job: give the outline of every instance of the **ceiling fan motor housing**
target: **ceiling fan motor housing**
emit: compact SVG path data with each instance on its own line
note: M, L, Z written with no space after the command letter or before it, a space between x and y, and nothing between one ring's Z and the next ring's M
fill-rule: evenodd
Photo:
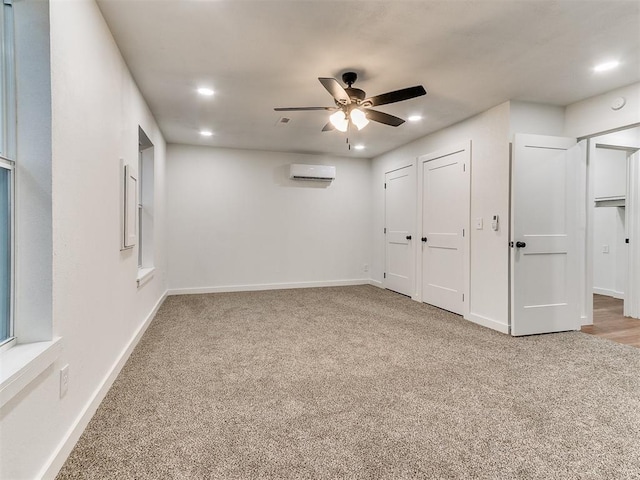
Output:
M354 72L346 72L342 74L342 79L344 83L348 85L350 88L352 84L356 82L357 78L357 74Z
M366 95L364 91L360 89L356 88L349 87L344 89L352 100L364 100L364 99Z

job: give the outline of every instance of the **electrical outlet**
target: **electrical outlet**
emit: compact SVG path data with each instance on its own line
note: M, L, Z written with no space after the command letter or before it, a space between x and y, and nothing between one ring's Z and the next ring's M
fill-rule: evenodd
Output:
M69 378L69 366L67 363L60 371L60 398L63 398L66 394L68 390Z
M369 266L368 264L364 264L363 268L364 272L368 272L369 270Z
M602 249L602 253L608 254L609 252L609 245L603 245Z
M475 227L478 230L482 230L483 228L483 218L479 217L480 218L476 218Z

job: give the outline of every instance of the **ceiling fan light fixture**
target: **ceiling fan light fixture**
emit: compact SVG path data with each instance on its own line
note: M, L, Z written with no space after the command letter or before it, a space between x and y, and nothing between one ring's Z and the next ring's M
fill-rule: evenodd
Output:
M342 132L346 132L348 127L348 121L345 114L341 109L332 114L329 118L332 125L338 130Z
M350 118L353 124L360 130L366 126L370 122L366 117L365 113L361 110L357 109L353 109L350 114Z

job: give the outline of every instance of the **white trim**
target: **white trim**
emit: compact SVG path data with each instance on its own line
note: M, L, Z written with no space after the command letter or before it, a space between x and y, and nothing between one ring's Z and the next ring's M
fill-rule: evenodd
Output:
M374 279L369 279L368 284L374 286L378 288L383 289L385 288L382 282Z
M16 343L16 338L14 337L8 337L1 343L0 344L0 355L4 352L13 347Z
M15 162L12 160L3 156L1 152L0 154L0 168L3 168L9 170L14 170L15 168Z
M53 363L58 357L61 351L61 336L50 341L16 344L1 354L0 371L0 407L4 406L9 401Z
M505 334L509 334L509 325L477 314L470 313L463 318L477 324Z
M149 281L153 276L155 269L155 267L149 267L147 268L139 268L138 270L137 283L137 287L140 288L141 287Z
M338 286L365 285L369 284L374 280L366 279L353 279L349 280L318 281L310 282L275 283L265 284L256 284L234 285L220 286L202 287L180 288L168 290L168 295L201 294L249 291L258 291L287 289L310 288Z
M37 478L44 479L54 479L63 465L105 396L136 346L167 296L167 291L160 298L145 320L135 333L129 343L121 353L76 419L64 435L62 440L42 469Z
M606 289L595 287L593 287L593 294L597 294L611 297L624 300L624 292L615 291L615 290Z

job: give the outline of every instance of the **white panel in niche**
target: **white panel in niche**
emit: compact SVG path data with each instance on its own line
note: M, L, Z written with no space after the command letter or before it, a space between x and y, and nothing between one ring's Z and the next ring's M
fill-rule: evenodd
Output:
M123 161L122 170L122 191L123 195L122 208L122 242L121 249L126 249L131 248L137 244L137 223L136 219L137 213L137 175L135 169L130 165L125 165Z
M623 198L626 196L627 181L627 152L623 150L604 148L596 148L593 161L594 173L594 187L596 200L600 199Z

